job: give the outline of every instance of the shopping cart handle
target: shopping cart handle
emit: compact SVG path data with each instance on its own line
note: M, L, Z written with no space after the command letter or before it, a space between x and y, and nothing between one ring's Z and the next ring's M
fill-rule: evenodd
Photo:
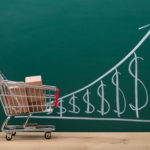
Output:
M58 101L59 93L59 89L57 87L55 97L55 108L59 107L58 106Z

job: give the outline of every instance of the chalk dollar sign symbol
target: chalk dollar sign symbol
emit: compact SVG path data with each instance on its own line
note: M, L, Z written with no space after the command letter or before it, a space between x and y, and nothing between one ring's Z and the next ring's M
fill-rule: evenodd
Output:
M73 110L69 110L69 112L73 113L77 113L76 114L80 112L80 110L78 106L76 106L75 101L77 97L75 95L74 97L74 93L73 96L70 98L69 103L71 105L72 105Z
M85 112L85 113L89 114L94 112L95 108L90 102L89 95L90 93L88 89L87 89L85 94L83 96L83 101L87 104L87 108ZM90 109L91 107L91 111Z
M60 117L62 117L65 112L66 114L66 108L62 106L63 101L64 102L61 98L58 102L58 107L60 111L61 112L57 112L58 115L59 113Z
M134 84L135 88L135 106L131 104L129 104L130 108L136 112L136 117L139 118L139 110L142 110L145 106L146 108L146 106L148 102L148 93L146 88L144 84L138 77L138 59L144 60L142 59L144 58L138 57L137 57L136 53L134 53L134 57L131 61L129 65L129 72L134 79L136 80L134 80L135 82L135 86ZM145 91L146 99L145 104L143 106L139 107L138 104L138 83L140 83L143 87ZM135 63L135 71L134 74L131 70L131 68L134 61Z
M105 99L104 94L104 86L105 86L107 85L103 84L103 82L101 79L101 83L97 90L97 93L98 95L101 99L101 109L100 110L96 110L100 113L101 113L102 116L107 114L108 113L110 109L110 105L108 101ZM104 109L104 107L105 109L105 102L107 106L108 107L106 113ZM101 90L101 95L100 92L100 88Z
M120 116L120 115L124 113L126 109L126 101L125 96L123 92L119 87L119 76L120 72L118 72L117 68L113 76L112 77L112 82L113 84L116 88L116 105L117 109L116 107L117 110L114 110L115 114L116 112L119 118ZM124 107L121 113L120 108L120 92L123 98L124 106ZM115 77L115 81L114 79Z

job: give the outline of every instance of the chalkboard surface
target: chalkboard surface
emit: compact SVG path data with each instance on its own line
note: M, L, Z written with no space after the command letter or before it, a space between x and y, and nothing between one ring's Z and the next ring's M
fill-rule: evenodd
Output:
M150 8L150 1L146 0L82 0L44 0L46 1L38 0L2 0L0 3L0 68L9 80L18 81L24 81L25 76L42 75L43 83L47 85L56 85L60 90L59 107L51 114L44 113L40 114L34 114L30 121L45 124L52 124L56 125L56 131L150 131L150 104L149 100L150 86L150 63L149 59L150 55ZM10 123L16 124L23 123L24 118L14 118ZM1 124L6 117L1 106L0 119Z

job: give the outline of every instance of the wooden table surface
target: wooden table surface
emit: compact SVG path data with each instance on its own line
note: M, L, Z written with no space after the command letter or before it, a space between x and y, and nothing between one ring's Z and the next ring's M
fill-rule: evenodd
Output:
M30 132L24 133L20 133L18 132L16 136L11 140L13 141L6 141L5 138L5 133L0 133L0 150L52 150L109 150L107 149L116 150L150 150L150 133L127 133L129 132L124 133L120 133L112 132L114 133L94 132L95 133L91 132L90 133L84 132L60 132L53 132L52 135L52 139L48 140L47 141L44 137L44 133L28 133Z

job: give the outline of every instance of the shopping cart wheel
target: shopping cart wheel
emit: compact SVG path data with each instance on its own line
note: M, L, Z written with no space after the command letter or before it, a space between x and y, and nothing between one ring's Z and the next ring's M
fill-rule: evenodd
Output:
M45 132L45 139L50 139L51 137L51 132Z
M13 131L12 136L15 136L16 134L16 132L14 132Z
M10 141L11 139L12 141L12 134L7 134L6 136L6 140Z

